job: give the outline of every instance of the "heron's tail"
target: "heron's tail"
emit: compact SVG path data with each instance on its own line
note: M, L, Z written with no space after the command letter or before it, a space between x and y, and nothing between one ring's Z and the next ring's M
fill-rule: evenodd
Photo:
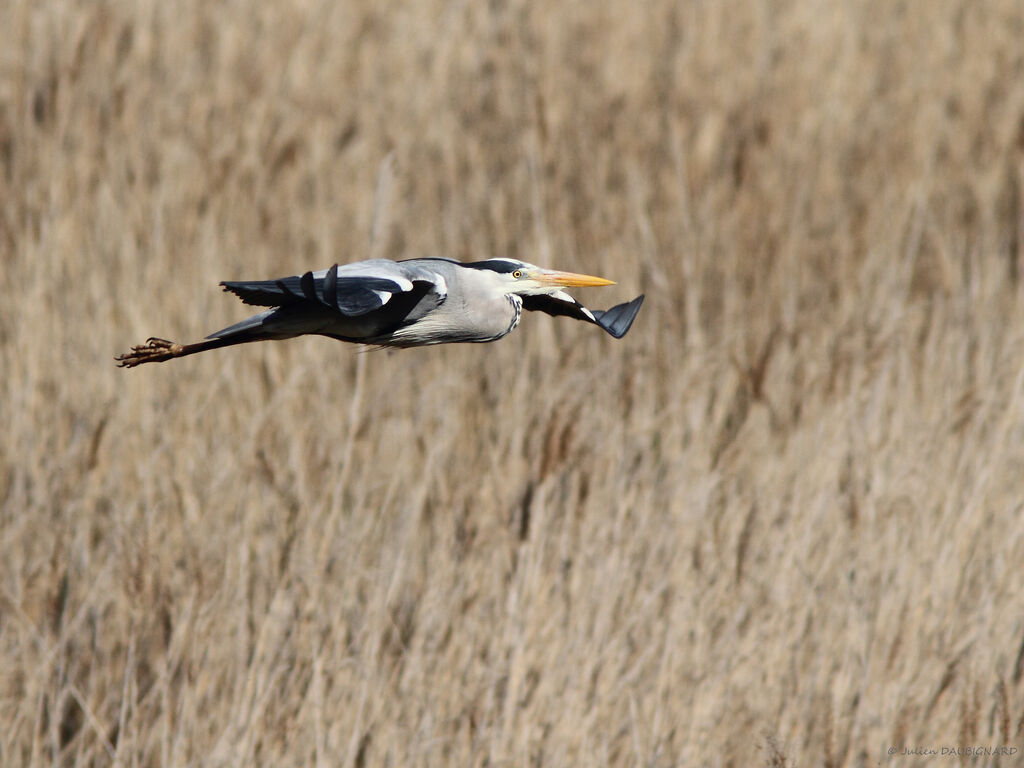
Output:
M145 344L132 347L129 352L119 355L114 358L119 367L130 368L146 363L159 362L186 356L213 349L260 340L258 335L240 334L235 336L220 338L210 338L200 342L184 345L175 343L168 340L154 337L149 338Z

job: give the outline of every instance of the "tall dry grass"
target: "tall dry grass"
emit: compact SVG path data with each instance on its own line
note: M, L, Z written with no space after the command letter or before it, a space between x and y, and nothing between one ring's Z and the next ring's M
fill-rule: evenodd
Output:
M0 765L427 765L848 766L957 764L957 758L887 755L888 748L1015 747L1017 756L960 758L967 765L1015 765L1024 747L1024 202L1024 12L1018 0L574 3L477 2L239 4L8 1L0 17ZM578 295L599 309L643 291L649 298L631 334L619 343L582 324L532 315L504 342L372 355L319 338L249 346L125 372L110 357L152 333L190 341L245 315L216 281L279 276L368 256L380 164L393 152L395 173L374 248L384 255L506 256L613 277L620 286Z

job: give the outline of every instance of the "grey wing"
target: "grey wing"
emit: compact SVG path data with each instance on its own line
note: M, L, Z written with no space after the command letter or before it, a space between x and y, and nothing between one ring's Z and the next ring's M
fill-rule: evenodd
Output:
M319 333L355 340L362 340L391 332L422 317L438 307L447 298L447 284L441 275L421 265L376 259L274 280L231 282L221 282L224 290L235 294L247 304L277 308L212 334L211 338L262 327L269 332L294 334Z
M282 307L305 302L315 302L335 309L348 316L358 316L380 308L395 295L413 290L415 280L437 285L439 276L421 267L407 267L402 264L382 259L360 262L343 266L334 265L330 269L272 280L220 283L225 290L238 296L247 304L272 307Z
M643 294L629 302L617 305L605 311L588 309L564 292L560 291L555 294L523 296L523 308L532 311L540 311L553 316L566 316L598 325L616 339L621 338L628 332L644 300Z

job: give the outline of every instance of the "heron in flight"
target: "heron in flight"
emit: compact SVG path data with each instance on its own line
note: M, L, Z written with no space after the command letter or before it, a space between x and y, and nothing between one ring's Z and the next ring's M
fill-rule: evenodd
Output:
M201 342L183 345L155 337L115 358L121 367L134 367L144 363L159 362L236 344L314 334L356 343L386 347L408 347L457 342L489 342L502 338L518 326L523 309L573 318L598 325L616 339L627 333L645 297L641 296L603 311L587 309L562 290L563 286L612 286L612 281L593 276L550 270L516 260L501 257L467 264L437 257L397 261L373 259L275 280L220 283L247 304L271 308L214 333Z

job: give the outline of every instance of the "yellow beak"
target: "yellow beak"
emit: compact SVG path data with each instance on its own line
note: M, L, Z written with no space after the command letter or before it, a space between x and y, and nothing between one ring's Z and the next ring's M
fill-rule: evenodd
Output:
M538 282L545 285L594 287L614 285L614 282L600 277L574 273L551 270L540 270L532 277Z

